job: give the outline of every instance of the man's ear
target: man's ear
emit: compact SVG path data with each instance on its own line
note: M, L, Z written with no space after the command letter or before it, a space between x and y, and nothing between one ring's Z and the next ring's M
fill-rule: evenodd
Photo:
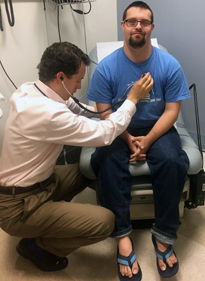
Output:
M152 32L155 27L155 25L156 24L152 23L152 28L151 26Z
M62 83L63 80L65 75L64 74L62 71L60 73L59 71L56 75L56 78L58 82L58 83Z
M124 25L125 25L124 21L121 21L121 27L124 32Z

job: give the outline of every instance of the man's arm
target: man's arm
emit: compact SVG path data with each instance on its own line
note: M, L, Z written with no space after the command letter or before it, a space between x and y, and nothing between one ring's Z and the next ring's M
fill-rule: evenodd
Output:
M141 153L141 150L144 148L142 144L136 140L134 142L131 135L125 130L120 136L127 144L129 146L132 153L131 156L131 160L134 161L133 159L140 157L141 160L145 160L145 154ZM112 105L110 104L96 103L96 104L98 111L102 111ZM100 115L100 119L103 120L107 119L110 115L112 112L111 108L110 110L107 111L101 114Z
M154 141L155 141L169 130L173 125L176 121L180 110L181 105L181 101L177 101L177 102L166 103L164 112L153 127L151 131L146 136L136 137L133 139L134 143L137 141L137 143L140 142L144 148L143 148L141 152L145 154ZM132 160L130 161L134 161L137 159L133 160L132 156L131 155Z

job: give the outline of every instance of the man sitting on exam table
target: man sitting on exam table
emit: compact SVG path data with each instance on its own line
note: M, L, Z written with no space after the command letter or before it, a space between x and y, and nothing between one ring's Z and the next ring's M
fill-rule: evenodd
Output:
M87 98L96 102L98 110L101 111L113 103L126 97L135 82L145 73L150 72L154 80L154 87L147 96L137 104L137 112L133 117L128 129L109 146L96 149L91 159L91 163L99 183L99 194L101 204L115 213L115 227L112 237L116 238L119 250L118 263L118 271L120 280L125 280L125 275L134 280L141 280L142 274L129 236L132 231L129 208L131 200L131 189L132 177L129 171L128 163L137 160L141 161L146 159L150 169L153 189L155 209L155 223L152 227L152 238L158 258L157 263L159 274L163 277L170 277L176 274L178 270L178 262L172 246L176 241L179 224L179 204L189 165L187 154L182 150L179 136L174 126L180 110L181 101L190 97L188 86L181 67L177 61L169 54L151 45L151 34L154 28L153 17L153 12L147 4L141 1L135 1L125 9L121 25L124 35L124 47L115 51L100 62L94 72L88 92ZM101 119L106 120L112 112L111 110L101 114ZM138 144L134 141L140 142L144 148L139 154Z
M90 181L80 174L78 164L55 166L56 161L64 145L85 146L102 146L111 144L114 139L125 130L136 111L136 105L139 100L148 94L153 85L153 80L149 73L135 84L127 99L118 110L105 121L97 122L86 117L93 116L78 106L71 97L81 86L81 81L90 62L90 58L76 46L67 42L55 43L46 49L38 66L39 72L39 80L23 84L10 98L11 106L10 113L6 124L2 154L0 160L0 227L11 236L23 237L17 246L17 252L23 257L28 259L43 271L54 271L64 269L68 263L67 255L80 247L98 242L109 237L114 228L114 216L112 212L100 206L74 203L70 202L73 197L89 185ZM93 111L94 107L89 106L89 110Z

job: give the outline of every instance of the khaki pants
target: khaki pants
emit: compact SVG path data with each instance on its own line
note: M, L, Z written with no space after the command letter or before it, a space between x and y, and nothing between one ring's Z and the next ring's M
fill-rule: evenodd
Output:
M73 203L69 201L89 184L88 180L79 173L78 164L71 164L66 166L56 166L53 183L48 186L43 190L15 195L15 198L11 195L0 194L0 226L4 231L13 236L28 238L36 238L36 243L42 248L58 256L63 257L82 246L96 243L109 237L113 230L114 226L114 216L112 212L102 207L88 204Z

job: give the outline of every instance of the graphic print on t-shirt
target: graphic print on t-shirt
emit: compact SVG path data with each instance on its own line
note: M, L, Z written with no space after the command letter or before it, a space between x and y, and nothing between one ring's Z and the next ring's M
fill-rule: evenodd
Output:
M161 101L161 98L156 98L153 88L144 98L139 101L140 103L157 102ZM127 84L127 88L125 90L123 94L123 98L118 98L118 101L120 101L126 98L127 98L129 92L132 87L137 81L132 81L131 83Z

